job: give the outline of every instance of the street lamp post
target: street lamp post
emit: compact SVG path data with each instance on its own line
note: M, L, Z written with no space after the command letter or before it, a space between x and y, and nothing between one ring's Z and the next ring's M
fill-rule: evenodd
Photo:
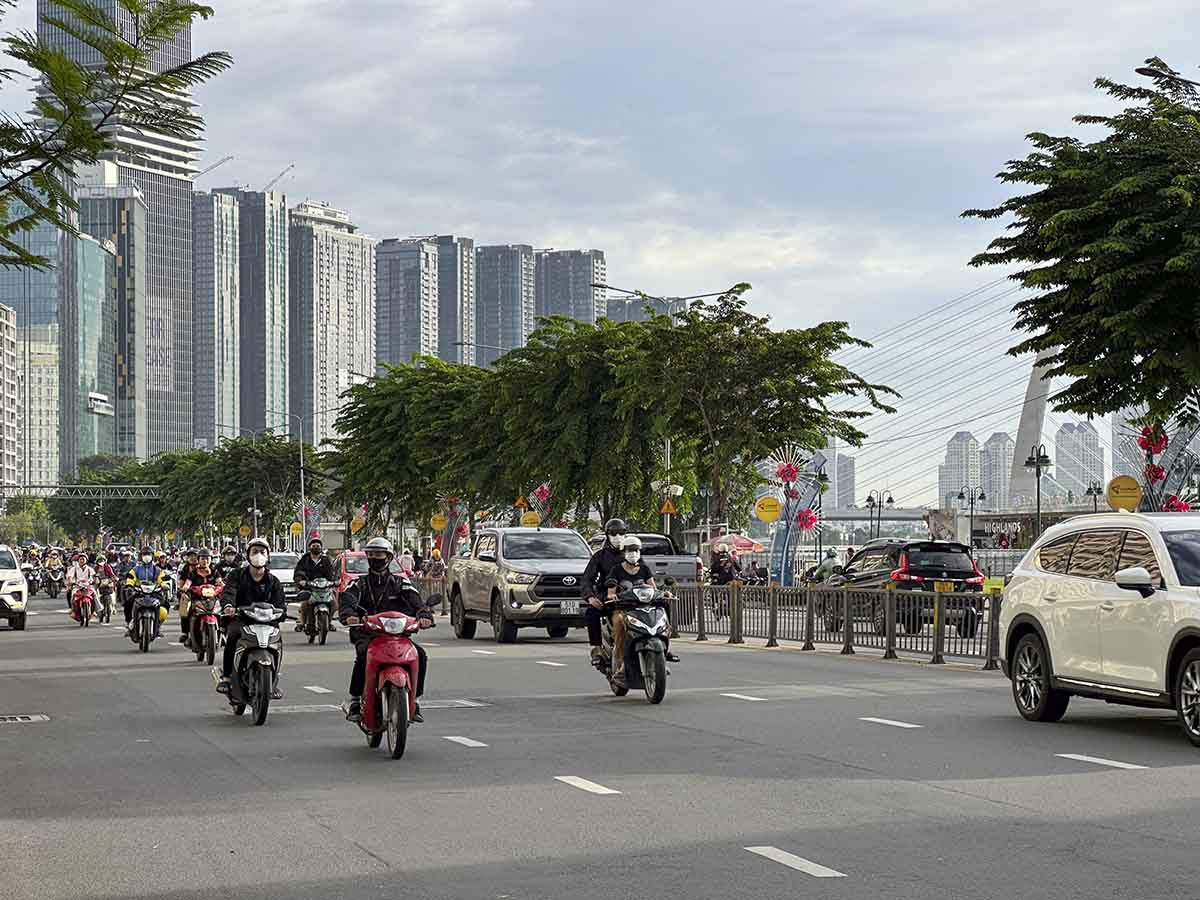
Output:
M307 515L304 456L304 438L303 429L304 417L299 414L292 414L268 409L269 414L285 416L289 419L296 419L299 423L298 443L299 447L299 480L301 511L302 537L302 549L307 546L309 536L307 526Z
M1091 497L1093 502L1093 511L1098 513L1098 503L1099 497L1104 495L1104 491L1102 485L1098 482L1091 482L1084 495Z
M987 498L984 489L965 486L961 488L957 498L960 502L969 501L969 521L968 546L973 552L974 546L974 519L976 502L984 502Z
M1175 73L1167 72L1157 69L1149 67L1139 67L1134 70L1140 75L1154 79L1157 82L1167 82L1179 85L1186 85L1189 93L1196 93L1196 89L1200 87L1200 83L1183 77Z
M1052 462L1047 454L1045 444L1032 446L1030 455L1025 462L1024 466L1035 470L1036 493L1036 515L1034 540L1040 537L1042 532L1041 521L1041 481L1044 471L1052 466Z
M882 490L871 490L868 495L866 500L869 516L868 538L879 537L881 533L882 515L885 506L891 508L894 504L894 499L890 492Z

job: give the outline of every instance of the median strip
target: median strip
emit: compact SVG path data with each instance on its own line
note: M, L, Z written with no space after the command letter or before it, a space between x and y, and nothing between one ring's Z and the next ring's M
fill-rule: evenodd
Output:
M924 726L916 724L881 718L871 717L860 717L861 721L895 727L905 729L918 729Z
M1107 759L1077 754L1056 754L1057 757L1077 761L1126 770L1140 770L1148 768L1145 766Z
M748 851L814 877L819 878L840 878L847 877L845 874L772 846L757 846L743 848Z
M556 780L568 785L590 793L602 795L613 795L620 794L621 792L582 778L575 776L554 776Z

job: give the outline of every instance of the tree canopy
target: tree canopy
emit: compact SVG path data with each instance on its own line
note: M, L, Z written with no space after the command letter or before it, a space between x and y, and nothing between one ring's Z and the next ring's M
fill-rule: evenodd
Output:
M1100 77L1095 86L1126 106L1113 115L1077 115L1076 124L1102 127L1108 134L1095 141L1036 133L1027 136L1035 149L1025 159L1010 161L998 177L1003 183L1030 187L992 209L969 209L963 216L991 219L1012 218L1002 235L971 260L972 265L1019 265L1012 278L1034 293L1016 306L1019 327L1027 336L1009 351L1014 355L1049 350L1049 375L1068 379L1068 385L1052 396L1057 408L1083 414L1102 414L1144 404L1149 421L1169 421L1184 412L1193 422L1200 414L1200 171L1200 96L1161 60L1153 58L1146 65L1164 74L1151 85L1128 86Z

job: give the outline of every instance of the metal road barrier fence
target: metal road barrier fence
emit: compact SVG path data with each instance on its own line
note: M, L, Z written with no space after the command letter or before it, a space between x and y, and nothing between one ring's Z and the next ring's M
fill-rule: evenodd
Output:
M799 588L730 585L677 588L671 609L672 624L678 634L694 634L697 640L725 639L728 643L742 643L747 637L765 639L768 647L778 646L780 640L802 642L802 650L813 650L817 644L841 645L842 654L853 654L856 648L882 649L884 658L896 658L899 653L927 656L932 664L942 664L947 656L983 659L983 669L998 669L1000 593L955 592L941 593L898 590L856 590L816 586Z
M1027 549L986 549L980 548L972 551L977 564L982 572L987 576L1003 577L1012 573L1028 551Z
M448 592L445 578L432 578L425 576L417 576L412 580L423 600L427 600L440 594L440 613L444 615L448 614Z

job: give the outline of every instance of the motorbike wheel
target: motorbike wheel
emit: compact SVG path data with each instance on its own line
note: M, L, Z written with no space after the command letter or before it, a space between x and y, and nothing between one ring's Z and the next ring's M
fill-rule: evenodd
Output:
M322 612L318 617L318 632L319 644L323 647L326 643L330 624L329 617L326 613Z
M307 634L307 640L310 645L314 644L316 637L316 631L309 631Z
M254 673L251 677L250 694L251 707L253 714L253 724L258 727L265 723L269 709L272 692L273 674L270 667L263 665L254 665Z
M211 667L214 663L217 640L216 627L212 625L208 625L205 629L204 642L204 654L207 665Z
M153 639L153 629L143 620L140 632L140 649L142 653L148 653Z
M647 700L652 704L661 703L665 696L666 684L666 666L664 653L646 653L642 658L644 689Z
M629 691L629 687L620 687L610 680L609 682L611 691L615 696L622 697L627 695Z
M409 700L408 691L389 684L384 689L384 711L389 748L392 759L400 759L405 752L407 737Z
M79 626L85 628L89 626L91 616L89 611L85 613L84 608L81 606L79 614Z

